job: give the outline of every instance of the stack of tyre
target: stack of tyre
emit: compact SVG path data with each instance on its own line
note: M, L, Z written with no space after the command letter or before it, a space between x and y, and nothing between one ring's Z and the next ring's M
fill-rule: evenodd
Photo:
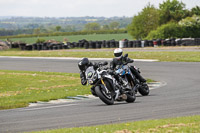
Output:
M41 43L27 44L23 43L25 44L20 44L20 46L19 46L21 50L52 50L65 49L69 49L69 46L67 44L61 43Z
M49 42L29 44L23 43L13 43L11 47L11 48L15 48L19 47L22 50L53 50L68 49L75 48L92 49L111 48L118 48L120 42L113 39L111 40L93 41L89 41L85 39L83 39L76 42L69 42L65 43L55 42ZM144 40L129 40L127 39L123 40L123 48L134 48L145 47L164 46L196 46L200 45L200 38L188 38L178 39L172 38L170 39L162 39Z

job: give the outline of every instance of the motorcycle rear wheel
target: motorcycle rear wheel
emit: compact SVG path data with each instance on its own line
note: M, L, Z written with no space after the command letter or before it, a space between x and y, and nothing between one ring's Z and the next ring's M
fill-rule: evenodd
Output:
M127 98L126 102L129 103L133 103L136 99L135 91L130 91L126 93L127 97Z
M149 89L148 85L146 83L142 85L141 84L141 88L140 86L138 90L139 92L142 96L146 96L149 95L150 90Z

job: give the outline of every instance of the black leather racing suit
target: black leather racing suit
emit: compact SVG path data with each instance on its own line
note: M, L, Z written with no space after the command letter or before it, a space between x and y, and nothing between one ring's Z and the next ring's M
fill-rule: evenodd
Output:
M86 85L87 83L85 72L86 70L89 66L93 66L95 70L99 67L98 66L97 63L94 63L94 64L90 62L89 63L89 64L83 68L81 69L82 68L78 68L80 69L80 73L81 83L82 85ZM96 88L93 86L89 89L91 89L91 93L95 96L97 96L94 90Z
M123 55L120 59L114 58L113 59L110 63L110 67L113 71L115 69L117 65L122 65L124 61L125 62L128 62L126 61L131 62L133 62L133 60L127 57L123 57ZM140 82L144 82L142 83L146 82L146 81L134 67L135 66L130 66L130 69L132 73L136 76L136 78L140 80Z
M95 70L96 68L97 70L98 66L97 63L94 63L94 64L90 62L87 66L84 66L86 67L81 70L80 68L80 73L81 83L82 85L86 85L87 83L85 72L86 70L89 66L93 66Z

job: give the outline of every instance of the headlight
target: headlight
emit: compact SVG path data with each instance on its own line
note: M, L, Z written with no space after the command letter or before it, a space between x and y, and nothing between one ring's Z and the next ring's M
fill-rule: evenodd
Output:
M115 72L118 73L120 75L124 75L124 70L123 69L119 69Z
M89 72L87 75L88 78L92 78L93 74L92 72Z

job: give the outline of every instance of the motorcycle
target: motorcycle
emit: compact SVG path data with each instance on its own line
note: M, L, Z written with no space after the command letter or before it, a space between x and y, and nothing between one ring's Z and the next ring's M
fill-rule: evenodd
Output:
M126 86L128 87L126 88L133 88L133 91L134 89L136 94L139 90L139 93L144 96L150 95L149 94L150 91L148 85L145 83L141 83L131 71L130 66L128 66L128 63L132 63L134 61L132 60L126 60L128 61L123 61L123 64L121 65L116 66L115 72L124 80L121 80L125 83L122 83ZM125 54L124 57L127 58L128 56L128 54ZM140 73L139 69L136 68L136 69L138 72L139 73Z
M136 98L135 93L136 92L131 89L123 88L119 85L116 79L110 74L109 73L108 68L104 67L108 64L108 62L100 63L102 62L98 63L98 68L95 70L93 66L89 66L85 71L86 79L87 80L89 85L92 85L91 92L93 95L99 97L105 104L109 105L113 105L114 103L114 101L125 101L129 103L130 103L134 102ZM123 89L123 93L122 94L122 89Z

